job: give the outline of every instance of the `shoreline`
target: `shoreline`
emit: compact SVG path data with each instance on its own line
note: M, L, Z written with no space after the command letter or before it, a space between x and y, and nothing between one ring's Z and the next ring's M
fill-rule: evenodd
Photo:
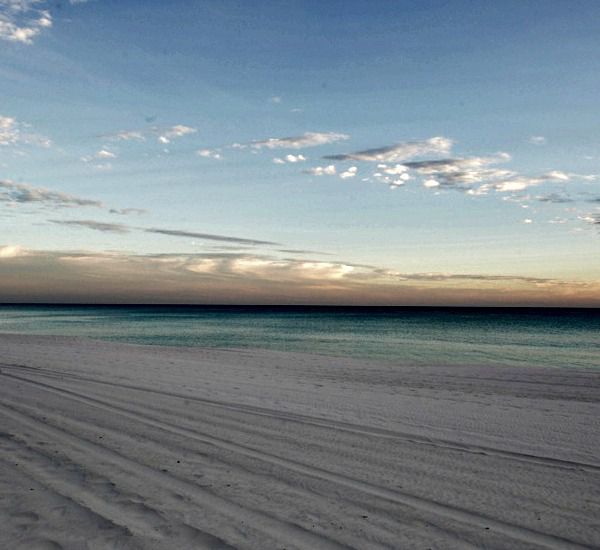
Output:
M0 522L8 526L0 547L47 539L47 548L77 548L76 539L90 532L100 548L395 548L436 547L587 548L600 545L597 486L600 479L600 435L596 427L600 411L600 375L585 368L393 365L360 359L267 350L205 348L124 344L91 339L0 333L0 415L2 422L0 473ZM52 516L60 500L64 516Z

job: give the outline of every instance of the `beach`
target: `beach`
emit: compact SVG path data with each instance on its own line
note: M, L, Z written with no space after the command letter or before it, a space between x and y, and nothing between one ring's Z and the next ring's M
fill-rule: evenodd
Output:
M426 366L272 350L199 348L126 344L75 337L0 334L0 548L15 549L327 549L469 549L600 548L600 371L592 369L478 365Z

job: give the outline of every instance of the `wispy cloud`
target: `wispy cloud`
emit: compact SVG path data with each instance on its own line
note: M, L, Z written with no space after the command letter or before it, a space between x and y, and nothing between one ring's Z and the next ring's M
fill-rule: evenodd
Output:
M536 136L531 136L529 139L529 143L539 146L544 145L547 143L547 139L543 136L535 135Z
M148 211L144 209L138 208L124 208L120 209L113 208L109 209L109 213L113 214L122 215L128 215L132 214L139 215L147 213Z
M103 232L109 232L123 234L130 232L130 228L127 225L102 222L91 220L48 220L52 223L60 225L82 227Z
M106 171L112 169L112 164L110 160L117 158L117 154L107 149L104 148L91 155L86 155L81 157L81 161L89 165L93 168L97 170L101 170Z
M0 201L16 204L17 203L36 203L44 206L57 207L91 206L100 208L104 206L102 202L97 200L87 199L65 193L54 191L41 187L37 187L27 184L14 182L10 180L0 180Z
M220 149L212 149L204 148L206 149L201 149L197 151L197 155L204 158L209 158L217 160L222 160L222 157L223 158L221 154Z
M364 150L356 152L343 154L328 155L323 158L330 160L343 161L349 160L373 162L397 162L406 160L428 154L444 154L450 151L452 144L450 139L443 137L435 137L421 141L411 141L398 143L393 145Z
M36 133L30 131L30 126L24 123L18 121L14 118L0 115L0 146L19 145L35 145L43 147L49 147L52 143L50 139Z
M42 30L52 26L52 18L49 11L39 7L46 2L39 0L0 0L0 39L29 45L33 43L33 39L40 34Z
M160 127L154 126L149 128L129 130L123 130L115 133L99 136L105 139L116 141L144 141L149 137L155 137L160 143L167 144L174 139L191 134L197 133L197 129L186 125L179 124L169 127Z
M80 158L84 162L91 162L95 160L100 160L113 159L117 157L116 153L113 152L107 149L101 149L92 155L87 155Z
M224 242L253 245L277 245L279 244L271 241L258 240L240 237L204 233L185 231L172 229L152 228L146 228L142 231L149 233L153 233L177 237L184 237L205 240Z
M514 174L509 177L501 178L496 181L485 183L477 188L467 191L471 194L487 194L491 189L500 192L517 192L525 190L530 187L539 185L550 182L556 182L563 183L575 180L593 181L596 177L595 175L584 175L553 170L537 176L529 176Z
M310 250L296 249L278 249L277 252L280 252L286 254L291 254L314 255L333 255L331 254L326 252L322 252Z
M149 228L92 220L49 220L53 223L84 228L106 232L111 232L124 234L136 231L173 237L188 238L203 240L254 246L264 245L265 246L281 246L280 243L243 237L189 231L176 229L151 227ZM139 209L125 209L123 210L111 210L112 213L132 213Z
M272 138L256 141L246 144L234 144L233 148L244 148L249 147L255 149L297 149L313 147L327 144L349 139L349 135L341 133L329 132L307 132L299 136Z
M555 193L549 193L551 194L536 196L535 198L537 201L551 203L570 203L575 201L573 199L563 194Z
M170 143L171 140L190 134L196 133L197 129L188 126L182 125L174 125L176 126L159 131L158 138L160 142L165 144Z

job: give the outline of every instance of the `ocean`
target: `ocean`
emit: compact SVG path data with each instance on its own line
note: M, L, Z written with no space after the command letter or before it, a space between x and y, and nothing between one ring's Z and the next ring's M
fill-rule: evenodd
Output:
M600 368L600 309L519 308L449 308L266 306L113 306L1 305L0 310L0 332L80 336L106 340L154 345L232 348L258 348L364 358L416 365L503 364L507 365Z

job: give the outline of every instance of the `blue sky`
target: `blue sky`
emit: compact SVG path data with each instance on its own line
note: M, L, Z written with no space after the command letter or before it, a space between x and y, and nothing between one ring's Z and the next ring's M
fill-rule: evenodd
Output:
M600 219L600 110L596 107L600 83L600 5L596 2L209 2L0 0L0 277L1 300L152 301L275 303L411 303L600 305L599 223Z

